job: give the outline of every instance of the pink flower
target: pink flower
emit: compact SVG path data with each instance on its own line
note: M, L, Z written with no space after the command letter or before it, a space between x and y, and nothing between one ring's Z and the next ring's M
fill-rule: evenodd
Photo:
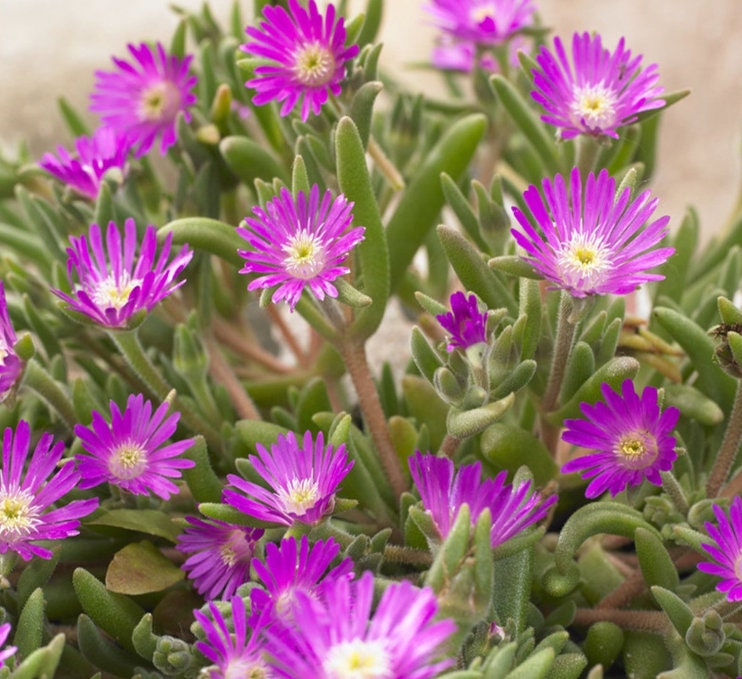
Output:
M669 216L664 216L648 223L659 201L646 190L632 200L629 186L617 195L615 180L603 169L596 178L591 172L583 185L579 170L574 167L568 181L560 175L542 181L543 196L536 186L531 186L522 194L530 215L513 206L513 212L522 230L514 227L511 231L518 244L526 250L526 260L547 280L574 297L582 298L589 295L628 294L644 282L663 279L662 275L646 272L662 264L674 253L674 248L657 247L665 234Z
M82 136L75 141L76 154L71 156L63 146L57 147L57 156L47 152L41 159L40 166L82 195L93 200L97 198L104 176L111 170L118 171L122 178L126 173L127 160L130 144L124 135L108 127L100 127L90 137Z
M351 271L343 263L349 252L363 239L364 227L349 228L353 218L351 211L353 205L342 194L333 200L330 190L319 200L319 188L315 185L308 196L300 190L295 199L285 187L277 197L267 203L264 210L258 206L253 209L254 218L246 218L243 226L236 230L247 242L251 249L237 251L246 261L240 273L260 275L248 284L248 290L277 287L271 299L274 303L285 299L293 311L306 287L321 301L326 296L336 297L338 293L331 281Z
M192 90L196 83L196 77L189 74L190 55L182 59L167 53L160 42L154 48L143 43L138 46L129 43L128 48L133 58L130 62L113 56L116 71L96 71L96 81L91 98L90 110L101 114L103 123L124 135L136 149L135 155L139 157L147 153L160 136L160 152L164 155L169 148L176 143L176 119L180 112L188 123L191 117L188 108L196 102L196 97Z
M241 47L245 52L267 60L271 64L258 66L255 70L256 77L246 82L246 86L257 90L252 102L260 106L272 101L283 102L280 111L281 116L287 116L301 100L301 118L306 121L310 112L317 116L330 94L337 96L341 93L341 83L346 74L346 62L358 54L358 45L345 47L346 32L343 18L335 19L335 7L329 3L325 16L320 13L314 0L309 0L306 9L295 0L289 0L288 11L280 6L266 5L263 10L265 19L258 28L247 27L246 32L251 41Z
M613 496L630 486L636 486L646 479L655 485L662 485L660 471L670 471L677 456L674 437L670 435L679 417L679 411L671 406L660 412L657 388L645 387L639 396L631 380L625 380L622 386L622 393L618 394L607 384L601 385L604 401L592 405L582 402L581 409L585 418L564 420L565 430L561 438L567 442L596 452L569 460L562 468L562 473L581 472L584 479L593 477L586 490L587 498L596 498L608 489Z
M175 282L178 276L190 261L193 252L185 244L171 262L167 263L173 235L168 235L157 258L157 238L154 226L147 226L137 257L137 229L133 219L127 219L124 226L123 243L119 229L113 221L109 223L104 244L100 227L92 223L88 236L70 237L72 246L67 250L68 256L67 269L73 288L71 295L56 289L51 291L69 304L72 310L86 315L101 325L111 328L123 328L134 314L142 309L149 311L160 301L182 285L184 281Z
M259 443L255 446L258 454L249 456L249 460L257 472L270 486L270 490L233 474L227 476L228 485L223 494L224 501L244 513L260 520L289 526L296 522L315 524L333 511L337 488L353 466L353 462L349 461L344 444L334 448L330 445L325 445L322 431L313 439L311 432L306 431L301 445L292 431L285 436L280 435L269 451Z
M566 139L582 134L618 137L616 129L636 121L638 113L662 107L665 102L659 98L664 89L656 84L659 76L656 63L645 68L641 66L642 55L632 56L622 37L613 53L602 47L602 36L574 33L572 44L572 60L571 64L559 37L554 38L554 54L544 45L536 57L539 67L533 71L535 89L531 96L546 109L541 119L560 128L561 138Z
M77 454L81 478L80 488L91 488L106 482L138 495L147 495L151 492L165 500L180 490L170 479L181 477L181 469L193 467L195 463L179 456L191 446L194 440L188 439L165 445L166 440L175 433L180 414L176 412L168 415L169 403L164 403L152 414L152 402L145 401L141 394L129 396L124 413L120 411L115 402L110 402L111 419L110 424L98 411L93 411L91 425L87 427L77 424L73 431L80 439L87 454Z
M61 441L53 444L52 434L45 433L40 437L29 460L29 449L31 438L31 427L25 420L20 420L15 430L9 427L5 429L2 444L2 468L0 472L0 554L15 552L27 561L36 556L46 559L51 558L52 553L49 549L33 544L38 541L59 540L78 534L79 519L95 510L98 504L98 498L72 501L65 505L59 503L65 495L79 485L80 476L72 459L61 462L65 447Z

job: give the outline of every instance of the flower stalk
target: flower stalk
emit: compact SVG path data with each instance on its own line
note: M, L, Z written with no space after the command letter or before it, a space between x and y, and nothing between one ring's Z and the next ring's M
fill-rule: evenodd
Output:
M727 478L737 456L742 440L742 381L738 381L733 407L728 419L727 426L722 443L711 470L706 487L706 496L711 499L717 496L722 485Z
M108 334L115 344L131 368L144 383L155 397L164 402L169 396L173 390L157 368L147 356L139 340L137 330L127 331L109 330ZM212 449L221 451L223 444L220 433L197 413L176 394L172 405L181 413L181 419L184 424L195 433L202 434Z

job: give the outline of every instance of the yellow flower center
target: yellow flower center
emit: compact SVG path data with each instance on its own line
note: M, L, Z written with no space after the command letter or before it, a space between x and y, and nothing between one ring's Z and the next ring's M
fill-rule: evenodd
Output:
M295 52L294 57L293 74L301 84L311 87L317 87L327 84L333 77L336 67L335 58L331 51L318 42L301 45Z
M311 479L292 479L285 487L278 490L277 494L285 511L299 516L304 514L316 504L319 493L318 483Z
M118 479L125 480L129 480L138 477L143 472L147 465L147 451L142 445L132 441L128 441L121 444L111 452L108 462L108 468L111 474Z
M138 116L141 121L152 122L169 121L174 118L181 106L181 92L175 84L163 81L152 85L142 91L138 108Z
M237 556L235 551L231 544L225 544L220 547L219 552L220 557L224 565L228 567L234 566L237 561Z
M562 279L567 285L587 289L593 288L600 284L612 267L610 252L599 237L592 234L577 233L572 236L571 240L563 245L561 251L557 253L556 261L558 269Z
M252 556L252 552L245 538L245 534L242 530L236 529L231 531L219 549L219 554L224 565L230 568L240 561L247 562Z
M601 129L609 127L615 124L616 108L617 101L614 92L601 84L584 86L577 90L571 107L571 111L578 121L583 121L587 127Z
M8 491L3 488L0 492L0 540L11 542L29 535L41 522L38 517L39 511L33 504L33 497L28 490L20 490Z
M367 641L357 638L352 640L342 642L330 648L323 664L323 668L328 675L334 679L386 679L393 676L389 655L382 642L378 641Z
M623 435L616 444L615 448L615 452L624 466L631 469L642 469L651 465L657 457L659 452L656 440L653 434L645 430L636 430Z
M95 304L102 309L108 309L112 308L118 310L126 305L134 289L142 284L142 279L131 279L127 273L123 272L117 282L113 274L109 275L93 292L91 296Z
M305 230L300 230L282 247L285 253L284 264L286 270L291 276L304 280L310 280L323 270L325 263L325 253L321 241L314 235Z

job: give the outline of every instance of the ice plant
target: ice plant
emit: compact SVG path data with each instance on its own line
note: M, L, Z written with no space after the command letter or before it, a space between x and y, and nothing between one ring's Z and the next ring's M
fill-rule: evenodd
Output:
M337 96L342 92L341 84L346 74L346 63L358 53L358 45L345 46L346 34L343 17L337 18L334 4L329 4L324 15L319 11L315 0L310 0L305 8L296 0L289 0L288 11L280 6L266 5L263 9L265 19L258 28L249 26L245 30L250 41L240 47L243 51L267 61L255 69L256 77L246 82L246 86L255 90L253 104L262 105L273 101L282 102L280 116L287 116L301 100L301 119L306 121L310 113L318 115L330 94Z
M27 561L34 555L48 560L52 555L52 550L34 543L38 541L59 540L78 534L79 519L91 513L98 505L98 498L77 500L65 504L56 504L79 483L80 476L72 459L60 463L64 452L64 445L61 441L54 443L52 435L48 433L42 434L29 459L31 429L28 422L20 419L15 430L9 427L5 429L2 444L2 468L0 472L0 554L15 552Z
M270 490L232 474L227 475L228 486L223 493L223 500L244 513L265 521L287 525L296 523L315 524L331 513L334 507L336 489L353 466L343 444L335 448L329 444L325 445L323 433L318 433L314 441L311 432L307 430L300 444L293 432L279 436L269 451L260 443L255 444L258 455L250 455L249 459L256 471L270 486Z
M605 382L601 387L604 401L591 405L583 402L580 406L585 418L566 420L562 440L596 452L570 460L561 468L562 473L581 472L584 478L592 478L585 493L588 498L594 498L609 490L613 496L630 486L637 486L645 479L655 485L661 485L660 471L670 470L676 457L675 440L671 433L679 417L679 411L672 406L660 411L657 388L647 387L638 395L632 380L624 380L619 395Z
M197 78L188 72L192 56L182 58L169 54L159 42L153 47L144 43L138 46L131 44L127 45L132 58L128 60L112 57L116 69L112 71L95 71L96 80L91 99L90 110L100 114L103 123L124 135L136 147L135 154L138 158L147 153L159 136L160 140L160 151L163 155L176 141L176 122L179 112L188 123L191 117L189 109L196 101L196 95L192 92Z
M130 144L125 135L109 127L100 127L90 136L80 136L75 141L75 153L71 154L62 146L58 146L56 155L49 153L44 154L39 164L45 170L82 195L93 200L97 198L104 176L110 171L116 172L121 179L125 176L127 169L127 161Z
M450 339L446 349L450 352L458 348L465 349L475 344L486 342L486 331L487 313L480 311L477 298L473 293L467 297L465 293L458 291L450 296L451 312L436 316L439 323L450 334Z
M634 57L625 47L625 40L621 38L614 52L604 48L600 34L591 35L586 33L573 35L571 63L559 37L554 38L554 55L546 46L542 46L536 58L539 67L533 69L534 90L531 95L545 110L542 120L558 127L561 138L568 139L581 134L618 138L617 129L636 121L639 113L663 107L665 101L659 98L664 89L657 84L658 72L656 63L644 68L641 54Z
M424 7L433 17L436 24L446 35L454 39L489 46L501 44L518 31L532 24L535 6L532 0L433 0Z
M0 652L0 668L3 668L7 659L16 653L17 647L13 646L6 646ZM3 623L0 627L0 647L2 647L6 642L11 630L10 623Z
M515 240L526 252L525 258L547 280L574 297L584 297L589 295L628 294L644 282L664 279L663 275L646 272L664 263L674 252L674 248L657 247L666 232L669 216L664 216L648 223L659 201L646 190L632 199L629 186L617 193L615 180L603 169L596 178L591 172L583 185L579 170L574 167L569 178L569 186L561 175L542 180L543 196L533 184L522 195L531 215L526 215L517 207L512 208L520 227L511 229Z
M252 568L265 589L256 588L250 591L254 610L267 611L272 608L276 616L290 619L296 600L296 593L301 592L311 597L316 597L322 587L342 577L350 577L352 570L352 561L347 558L333 568L329 569L330 564L340 552L340 545L331 538L326 541L318 541L310 546L307 536L302 536L300 542L293 536L283 539L278 546L272 543L267 543L264 560L253 559Z
M342 194L333 200L330 190L326 191L320 203L319 187L314 184L308 196L300 190L295 200L287 189L283 188L278 196L267 203L264 209L258 206L253 208L254 217L247 217L237 231L249 244L250 249L237 251L246 261L240 273L259 275L248 284L248 290L277 287L272 296L273 303L285 300L293 310L306 287L321 301L326 296L336 297L338 293L332 281L350 271L343 263L349 252L363 239L364 227L349 228L353 218L351 210L353 206Z
M124 328L133 315L140 310L151 311L158 302L182 285L184 281L175 280L190 261L193 252L185 244L169 263L172 238L170 233L164 241L157 256L157 233L153 226L147 226L137 254L137 230L134 219L125 220L123 238L115 222L109 222L104 243L100 226L91 224L88 236L70 237L71 247L67 249L67 268L72 290L70 295L57 289L52 291L68 304L73 311L86 315L98 324L111 328Z
M374 577L368 570L357 580L337 579L326 587L321 598L312 597L303 592L298 592L294 626L276 624L266 629L267 649L277 660L275 667L281 677L313 677L317 679L339 679L349 677L400 678L429 679L453 663L453 658L442 658L444 644L457 628L451 619L434 621L437 610L437 601L431 588L420 589L405 581L392 583L384 591L375 612L371 611L374 588Z
M214 519L205 519L189 516L185 518L189 525L179 537L176 547L179 551L190 555L181 567L192 581L198 592L207 599L230 599L237 588L249 580L250 563L253 558L257 542L265 532L261 529L235 525Z
M409 467L416 487L419 491L424 509L430 514L442 539L447 537L456 519L461 505L465 503L469 506L472 523L476 522L483 510L489 509L493 518L490 539L491 547L496 547L545 517L549 509L557 500L556 495L544 500L539 493L532 492L531 482L527 481L515 487L505 483L507 471L500 472L495 478L481 480L481 463L461 465L457 471L451 459L417 452L409 460Z
M15 387L22 372L23 365L19 357L15 354L14 347L17 339L14 328L9 318L4 286L0 280L0 404L4 401Z
M164 445L175 432L180 414L176 412L168 414L170 404L166 402L160 405L153 414L151 401L145 401L142 394L129 395L123 414L114 401L110 402L110 423L98 411L93 411L91 425L87 427L80 424L75 426L74 432L80 439L85 452L77 455L81 479L79 488L91 488L103 483L109 483L133 494L146 495L152 493L165 500L172 494L178 493L178 486L170 480L181 476L181 469L194 466L194 462L181 456L193 443L192 438Z
M275 676L261 656L263 644L259 631L254 628L255 619L248 620L243 599L234 595L229 603L231 615L229 626L221 610L211 601L208 605L210 616L198 610L194 610L194 617L204 630L205 638L196 642L195 646L213 665L206 668L201 675L213 679L246 679L251 677L269 679Z
M705 561L698 564L698 570L720 577L721 581L716 586L717 590L726 594L728 601L742 601L742 500L741 496L735 496L732 500L728 515L719 505L712 506L717 521L718 527L709 522L704 523L706 530L716 544L710 544L702 543L702 547L711 561Z

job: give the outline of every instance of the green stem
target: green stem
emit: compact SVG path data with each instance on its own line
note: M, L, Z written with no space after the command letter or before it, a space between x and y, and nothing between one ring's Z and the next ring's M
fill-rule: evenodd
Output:
M668 629L669 623L667 616L661 611L610 609L593 609L577 608L574 619L574 624L580 626L589 626L596 622L607 621L612 622L624 629L662 633Z
M168 384L157 368L146 355L140 342L136 331L123 331L109 330L108 333L129 365L144 383L152 394L161 401L165 401L173 391L172 387ZM193 432L202 434L212 449L219 450L223 448L220 433L176 395L173 401L173 406L180 414L182 423Z
M430 566L432 563L432 556L429 551L394 545L387 545L384 549L384 558L388 561L418 566Z
M72 432L78 421L71 400L59 385L35 360L30 360L26 366L24 376L24 384L42 397L61 417Z
M584 181L589 173L595 170L595 166L598 155L600 151L600 144L594 137L587 135L579 135L576 146L576 164Z
M571 296L564 290L561 297L557 320L557 328L549 376L541 405L541 427L545 445L554 454L558 440L558 429L546 421L546 416L556 408L560 391L566 370L567 361L572 347L576 326L569 318L573 308L573 302Z
M678 511L686 517L690 507L681 486L671 472L665 472L660 472L663 488L670 498Z
M727 426L721 446L710 473L706 488L706 494L708 498L716 497L722 485L726 479L735 460L742 440L742 383L738 381L733 408L728 420Z

